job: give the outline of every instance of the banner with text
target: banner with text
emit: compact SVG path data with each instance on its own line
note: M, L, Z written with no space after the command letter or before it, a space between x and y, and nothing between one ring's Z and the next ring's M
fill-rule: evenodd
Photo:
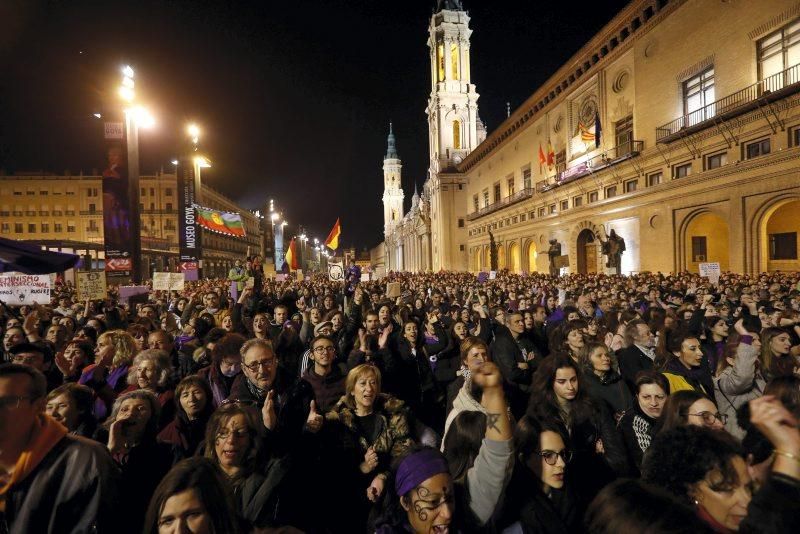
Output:
M329 262L327 266L329 278L330 281L344 281L344 272L343 263L339 263Z
M49 274L39 275L17 275L8 274L4 275L0 275L0 300L8 305L25 305L40 304L49 305L51 302L50 294L51 288L51 279Z
M191 158L183 158L179 163L177 181L178 197L178 211L179 251L182 270L197 270L197 262L200 258L200 234L196 219L196 214L194 205L197 200L198 186L193 163Z
M132 220L133 214L128 190L127 147L124 131L124 122L104 122L104 136L106 159L102 177L102 200L105 259L105 270L119 276L129 276L133 266L131 239ZM97 191L90 190L89 197L97 197Z

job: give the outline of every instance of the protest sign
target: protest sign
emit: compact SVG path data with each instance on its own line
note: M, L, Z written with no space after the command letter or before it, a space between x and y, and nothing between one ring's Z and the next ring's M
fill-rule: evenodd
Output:
M143 295L147 296L151 289L147 286L120 286L119 291L119 300L120 304L128 304L130 299L138 295Z
M699 263L699 272L700 276L708 278L710 283L714 284L718 284L720 276L720 264L717 262L713 262L709 263Z
M183 272L178 273L162 272L155 272L153 275L153 290L183 290L185 283L185 277Z
M327 268L328 266L328 273L330 281L344 281L344 268L342 263L329 262Z
M10 305L23 305L42 304L49 305L51 302L50 294L51 288L51 280L48 274L40 275L10 274L0 275L0 301Z
M398 298L401 294L401 288L400 283L396 282L387 283L387 287L386 292L388 298Z
M76 271L77 293L77 298L79 301L92 300L100 300L105 299L107 295L106 276L104 271L88 271L90 272Z

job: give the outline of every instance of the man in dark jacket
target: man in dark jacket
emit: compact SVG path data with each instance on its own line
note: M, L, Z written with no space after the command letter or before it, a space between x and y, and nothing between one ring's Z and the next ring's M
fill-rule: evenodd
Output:
M8 364L0 366L0 524L6 523L11 534L32 532L92 532L110 532L114 530L111 516L112 506L117 504L118 471L108 451L100 444L67 434L67 430L44 412L46 380L40 372L29 366Z
M525 329L523 315L519 312L510 312L505 317L505 330L498 333L491 347L492 359L499 367L507 384L511 387L510 400L512 411L516 417L520 417L525 411L533 372L538 362L538 355L535 347L531 341L522 335Z
M647 324L639 320L629 322L626 327L624 336L626 347L617 351L617 356L621 374L631 391L635 393L635 382L636 376L640 371L653 370L655 354L653 349L655 338Z

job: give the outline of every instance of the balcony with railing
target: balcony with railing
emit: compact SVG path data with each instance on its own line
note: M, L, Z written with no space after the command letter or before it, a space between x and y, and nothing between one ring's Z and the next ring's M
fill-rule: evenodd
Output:
M644 141L638 140L630 140L594 156L563 171L557 174L554 181L537 186L537 193L543 193L567 184L578 179L606 168L620 163L638 155L644 150Z
M534 188L527 188L519 191L498 201L497 201L467 215L467 220L471 221L494 212L531 197L534 192Z
M717 121L724 121L755 109L761 105L769 103L800 91L800 63L773 75L767 77L743 89L682 116L656 128L656 140L660 143L668 143L686 135L702 130Z

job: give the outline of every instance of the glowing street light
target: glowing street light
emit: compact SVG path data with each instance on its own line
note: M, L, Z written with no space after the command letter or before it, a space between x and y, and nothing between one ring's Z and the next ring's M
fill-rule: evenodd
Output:
M192 123L187 126L187 132L191 139L196 148L196 145L199 143L200 129L196 124Z
M171 162L172 164L176 166L179 165L179 161L177 159L173 159Z
M200 168L210 168L211 166L211 162L204 156L196 156L194 159L195 164Z

